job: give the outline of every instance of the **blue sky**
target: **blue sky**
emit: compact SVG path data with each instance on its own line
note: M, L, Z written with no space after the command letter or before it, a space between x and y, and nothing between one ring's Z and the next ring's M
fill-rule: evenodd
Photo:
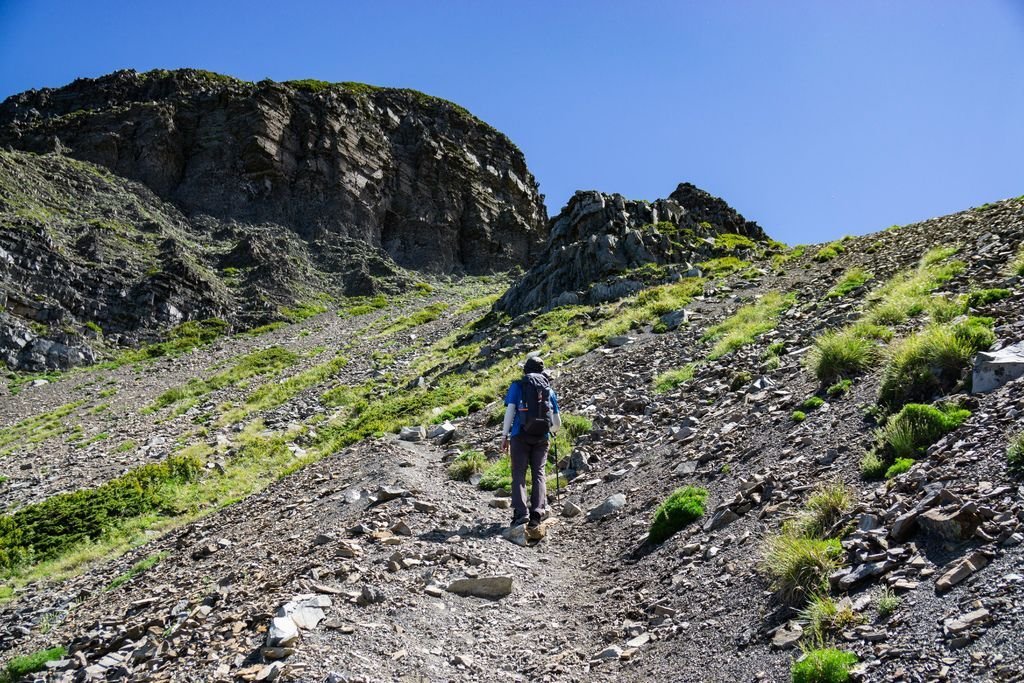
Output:
M996 199L1024 194L1024 2L1013 0L926 0L653 2L526 0L504 3L483 1L291 2L144 2L0 0L0 98L33 87L60 86L80 76L97 76L119 68L204 68L250 80L312 78L414 88L456 101L507 134L522 148L554 215L576 189L595 189L648 199L666 196L679 182L689 181L723 198L778 239L792 243L823 241L953 212Z

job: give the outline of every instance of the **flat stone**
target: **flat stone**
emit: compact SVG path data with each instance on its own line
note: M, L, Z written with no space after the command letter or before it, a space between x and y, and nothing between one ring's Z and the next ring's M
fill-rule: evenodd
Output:
M622 648L615 646L610 646L594 655L593 660L601 661L604 660L615 660L619 659L623 652Z
M936 581L936 592L942 592L947 591L987 565L989 561L988 557L980 552L974 552L969 556L958 561Z
M972 393L986 393L999 388L1007 383L1024 375L1024 341L1003 348L998 351L986 352L980 352L976 355L973 368L971 389Z
M967 503L956 511L944 512L938 509L929 510L918 517L918 524L928 533L950 540L965 540L970 538L981 524L983 520L977 511L977 506L973 503Z
M563 517L570 518L580 515L584 511L577 505L571 501L567 501L563 506L561 513Z
M505 597L512 592L513 584L513 577L509 575L492 576L458 579L448 584L446 591L462 596L469 596L495 600Z
M296 608L290 615L293 622L300 628L308 630L314 629L325 617L323 610L317 607L303 605Z
M719 530L724 528L736 521L740 519L740 515L735 512L729 507L718 510L704 525L703 530L707 532Z
M791 649L795 647L803 636L803 629L801 625L795 621L791 621L787 625L776 630L772 640L772 647L779 649Z
M625 506L626 500L626 496L621 493L616 493L609 497L599 505L594 507L588 512L587 517L592 521L601 519L617 513Z
M286 647L294 643L298 640L299 634L298 627L294 621L289 616L279 616L273 618L269 629L267 635L266 643L268 647Z
M411 426L403 427L400 432L398 437L400 440L412 442L417 442L425 440L427 435L425 428L421 425L417 426Z

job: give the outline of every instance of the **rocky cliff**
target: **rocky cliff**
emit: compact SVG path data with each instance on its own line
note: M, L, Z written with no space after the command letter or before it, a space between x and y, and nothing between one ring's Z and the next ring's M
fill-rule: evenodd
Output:
M694 265L715 257L737 253L744 256L751 250L770 247L767 236L757 224L745 219L722 200L688 183L681 183L669 197L652 202L626 199L620 195L588 191L577 192L550 225L550 231L545 250L518 284L507 292L496 307L514 315L534 309L581 303L599 303L639 291L651 275L664 277L699 276L702 270Z
M0 170L0 263L6 312L0 323L0 350L11 367L36 370L86 363L94 357L83 334L89 324L129 344L166 325L212 315L249 325L279 317L279 310L322 294L361 295L400 291L414 281L403 268L438 274L490 273L529 261L543 242L546 218L541 196L520 151L505 137L455 104L413 91L311 81L249 83L201 70L126 72L13 96L0 104L0 145L9 147Z

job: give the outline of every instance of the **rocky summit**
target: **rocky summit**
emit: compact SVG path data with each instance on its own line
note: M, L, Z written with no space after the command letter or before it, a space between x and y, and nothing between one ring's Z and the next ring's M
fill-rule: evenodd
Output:
M1024 668L1024 224L1024 196L826 244L787 247L710 195L686 183L655 203L581 191L547 224L530 177L510 143L454 106L425 96L342 84L247 84L199 72L123 73L15 98L4 104L8 149L0 154L0 256L3 358L10 368L0 406L0 679L17 681L903 681L1018 681ZM432 190L401 170L366 185L446 208L429 220L469 220L476 230L519 229L523 243L482 253L459 248L415 263L383 227L390 219L336 210L307 224L313 195L344 203L333 165L292 167L296 159L343 159L295 140L350 139L350 129L325 123L344 108L357 128L374 120L398 147L361 146L392 160L416 147L439 185ZM510 462L499 446L504 393L532 351L543 355L563 414L545 479L549 515L538 528L510 527ZM160 181L135 139L150 139L156 158L181 149L200 157ZM284 145L269 156L235 145L272 111L289 115L249 142ZM238 200L244 168L263 168L270 186L256 182L252 205ZM273 192L305 197L290 216L270 200ZM516 279L500 270L522 256L530 269ZM506 166L473 145L506 148ZM484 221L459 213L475 201ZM493 187L477 198L462 182Z

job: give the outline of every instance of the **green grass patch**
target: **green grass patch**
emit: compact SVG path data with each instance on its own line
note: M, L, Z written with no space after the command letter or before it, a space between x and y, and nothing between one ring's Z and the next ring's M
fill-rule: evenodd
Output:
M970 318L954 325L943 325L933 324L895 344L889 351L883 371L878 400L887 408L895 408L909 401L927 401L952 388L965 374L975 353L988 348L996 340L991 328L991 321L981 318Z
M260 385L249 394L242 405L225 413L219 420L219 424L232 424L255 412L268 410L278 407L308 388L321 384L339 373L348 363L348 359L340 355L278 382L270 382Z
M716 248L731 252L740 249L755 249L757 246L755 242L749 238L745 236L733 233L721 233L714 237Z
M820 407L824 404L824 399L815 395L804 400L801 404L801 408L807 411L815 410Z
M131 451L136 449L138 445L135 441L131 439L127 439L113 449L113 453L123 453Z
M723 277L751 266L750 262L738 258L734 256L726 256L711 259L698 264L698 268L707 276L716 277Z
M808 603L800 613L800 617L806 624L804 628L805 637L813 643L822 643L845 630L856 626L864 622L864 617L854 612L850 605L839 606L829 595L820 594L811 597Z
M874 480L883 478L888 468L887 462L876 450L872 449L867 452L862 458L860 462L860 472L863 479L870 480Z
M862 287L873 278L872 274L859 267L855 267L846 271L839 280L826 295L826 298L841 298Z
M851 389L853 383L851 379L841 379L827 388L826 392L829 397L835 398L843 395Z
M874 340L860 336L852 327L836 331L826 332L816 338L807 356L805 364L822 384L834 383L860 374L871 368L880 357L880 349Z
M705 504L708 493L706 489L692 486L688 486L675 489L657 508L652 519L649 530L649 540L653 543L660 544L687 525L703 516L705 512Z
M592 421L588 417L563 412L560 415L562 423L559 434L565 434L570 440L574 441L580 437L590 432L593 427Z
M1024 247L1021 247L1017 254L1007 265L1007 271L1011 276L1024 277Z
M806 420L807 416L805 412L800 410L795 410L791 415L792 420L798 423L802 422Z
M377 295L372 297L352 297L345 299L342 306L338 311L339 316L344 317L353 317L367 314L387 307L389 304L388 298L383 295Z
M300 358L296 353L278 346L258 350L240 357L230 369L216 374L205 380L193 379L186 384L166 391L157 398L144 412L152 412L186 401L193 405L200 398L214 391L238 384L251 377L276 374L294 364Z
M7 665L6 669L0 677L0 683L12 683L24 677L45 670L47 662L62 659L66 656L66 649L62 646L40 651L27 655L12 658Z
M908 471L915 464L916 460L912 458L897 458L892 465L887 468L884 475L885 479L891 479Z
M848 238L843 239L832 242L819 249L814 255L813 260L820 263L832 260L844 252L846 248L844 243Z
M661 373L654 378L653 384L655 392L660 393L666 393L676 388L684 383L693 379L696 368L696 363L689 363L681 367Z
M966 299L966 305L971 308L976 308L997 302L1010 296L1011 292L1007 289L997 288L977 290L968 293Z
M801 659L793 663L791 670L791 677L792 683L845 683L850 680L850 672L852 668L858 661L857 655L852 652L840 650L833 648L823 648L806 651Z
M462 304L455 312L459 315L469 313L480 309L492 307L495 302L502 296L501 292L470 299Z
M768 538L762 566L773 588L784 603L791 606L803 605L813 595L828 592L828 577L840 567L844 552L839 539L822 539L797 536L783 532Z
M396 333L422 325L436 320L447 310L448 304L442 302L438 302L430 305L410 315L398 319L383 329L381 333L383 335Z
M280 309L280 314L290 322L296 323L321 314L327 311L327 306L320 303L303 303L291 308L285 307Z
M131 567L128 571L112 580L110 584L105 589L106 593L118 588L134 578L149 570L169 555L169 552L165 551L148 556Z
M172 329L165 341L144 346L138 349L126 351L121 354L111 363L105 366L113 367L149 359L179 355L195 348L207 345L229 333L230 325L226 321L216 318L204 319L206 320L185 322Z
M51 411L25 419L13 425L0 430L0 456L7 455L19 448L29 445L41 443L47 440L64 434L71 430L63 421L68 417L78 408L84 404L84 399L63 405Z
M448 474L449 478L459 481L467 481L472 475L483 472L487 466L487 459L481 451L477 450L468 450L460 453L454 460L448 469Z
M883 589L877 603L877 608L879 615L882 619L886 619L896 612L902 604L902 599L891 590L887 585Z
M741 308L728 319L708 329L702 337L703 341L714 341L715 343L707 358L713 360L753 342L760 335L775 328L782 313L796 302L795 294L783 295L776 292L769 292L758 301Z
M1008 466L1011 472L1015 474L1019 474L1024 473L1024 432L1020 432L1009 436L1006 454Z
M269 333L288 326L289 322L279 321L270 323L253 328L247 331L245 335L252 336L258 336Z
M810 495L803 509L792 519L787 522L786 531L792 535L811 538L825 538L830 530L853 505L853 492L844 484L840 482L821 484Z
M951 404L945 404L938 407L922 404L911 403L903 406L897 414L891 416L878 434L879 441L895 458L914 458L923 456L928 448L946 434L958 427L971 415L970 411Z

